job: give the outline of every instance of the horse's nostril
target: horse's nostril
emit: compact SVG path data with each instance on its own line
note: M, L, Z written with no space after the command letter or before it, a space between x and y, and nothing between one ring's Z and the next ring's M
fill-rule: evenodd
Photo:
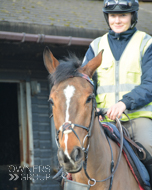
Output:
M65 154L64 159L64 163L68 163L69 161L69 159Z
M62 149L59 149L58 152L58 158L60 162L61 163L65 163L69 162L69 159L68 158L64 153Z
M72 151L71 156L71 157L74 162L79 161L82 157L82 152L81 148L77 147Z
M58 152L58 159L61 166L65 164L70 164L74 165L75 162L79 162L80 160L80 163L83 158L83 152L80 147L75 147L69 156L64 153L62 149L59 149Z
M78 149L76 149L73 154L73 160L76 161L78 160L79 153Z

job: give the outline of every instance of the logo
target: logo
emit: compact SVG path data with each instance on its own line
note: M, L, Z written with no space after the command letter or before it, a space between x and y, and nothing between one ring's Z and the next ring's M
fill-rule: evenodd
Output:
M16 174L12 175L14 174L8 174L11 176L9 180L10 182L11 180L15 181L20 177Z
M44 166L40 165L35 165L32 167L25 166L21 167L23 166L10 165L9 167L8 165L9 177L9 181L14 181L21 180L23 181L28 180L32 180L30 181L34 182L39 180L42 181L46 180L51 179L50 173L51 169L49 165Z

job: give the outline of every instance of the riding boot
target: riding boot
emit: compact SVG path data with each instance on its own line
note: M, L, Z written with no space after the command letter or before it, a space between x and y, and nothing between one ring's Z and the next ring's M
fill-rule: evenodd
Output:
M148 151L144 148L144 146L137 142L138 145L143 148L146 153L146 158L143 160L141 160L142 162L145 166L149 174L150 180L150 185L152 189L152 157ZM140 159L140 152L138 156L139 156Z

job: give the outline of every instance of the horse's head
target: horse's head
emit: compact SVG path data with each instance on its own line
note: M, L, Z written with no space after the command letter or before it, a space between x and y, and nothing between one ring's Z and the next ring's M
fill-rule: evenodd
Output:
M43 55L44 59L45 66L50 74L51 82L53 85L49 98L49 100L52 105L54 120L55 125L57 133L56 135L59 148L58 151L58 159L61 166L68 172L73 173L77 172L81 170L84 156L84 150L88 145L88 139L86 138L89 131L90 124L92 119L94 119L94 108L93 103L94 101L93 86L90 79L99 65L101 64L102 56L102 52L100 53L85 66L81 67L80 61L75 57L71 57L65 61L58 62L58 61L53 55L48 48L45 48Z

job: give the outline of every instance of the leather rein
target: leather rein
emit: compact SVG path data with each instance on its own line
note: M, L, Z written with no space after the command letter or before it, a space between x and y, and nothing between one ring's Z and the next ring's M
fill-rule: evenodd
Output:
M79 141L81 146L81 148L84 153L84 157L83 166L85 173L86 177L89 179L88 183L90 186L94 186L96 183L97 182L103 182L110 179L110 183L109 190L111 190L114 174L116 171L118 167L120 160L122 152L123 144L123 133L121 124L118 118L116 118L117 126L119 127L120 135L120 147L118 159L116 165L114 169L114 166L113 153L111 145L108 137L106 136L108 143L110 147L111 153L111 172L110 176L102 180L96 180L90 177L87 172L87 165L88 155L90 144L90 139L94 122L95 117L99 115L98 114L96 111L96 101L94 93L91 94L92 101L92 105L91 120L88 128L82 125L74 124L70 121L63 123L63 126L62 124L57 132L56 130L56 136L55 138L58 148L60 147L59 140L59 133L62 132L62 137L65 132L65 134L68 133L72 132L75 134ZM80 140L80 139L76 132L75 133L74 127L78 127L83 129L87 131L88 132L86 136L84 137L83 142L82 144ZM79 73L80 74L79 76L86 79L90 84L94 86L93 82L91 80L86 74L80 73ZM87 137L88 139L87 147L85 149L84 144ZM92 185L90 182L90 181L94 182ZM53 116L52 114L51 117Z

